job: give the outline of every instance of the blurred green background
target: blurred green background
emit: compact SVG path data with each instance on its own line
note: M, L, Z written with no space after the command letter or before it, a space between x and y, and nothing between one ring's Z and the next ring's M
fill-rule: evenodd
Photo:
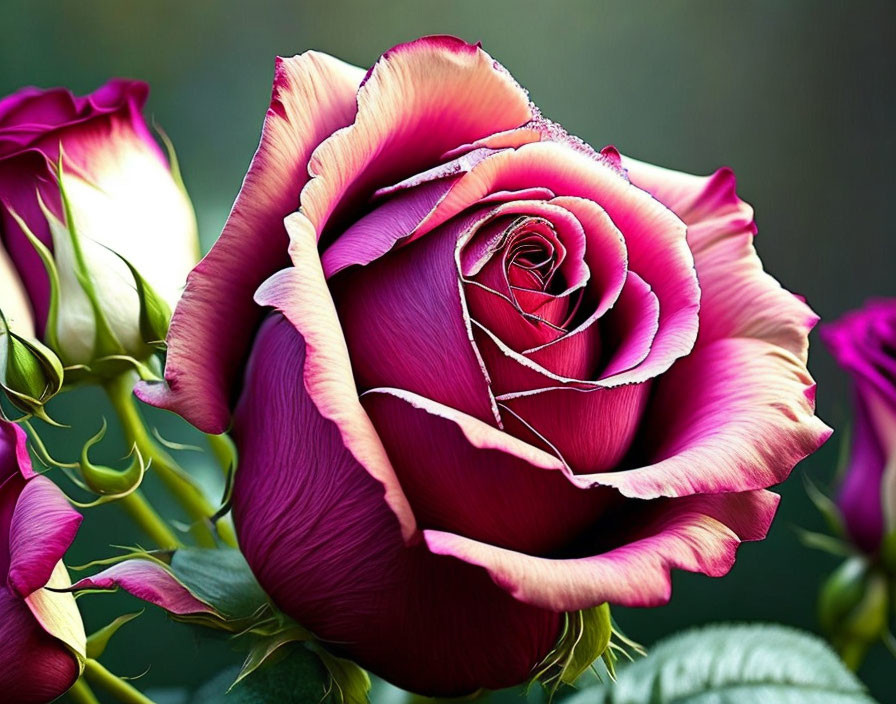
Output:
M149 111L174 141L197 210L205 248L216 238L255 148L269 96L274 56L318 49L367 67L390 45L428 33L449 33L477 41L509 68L546 115L595 146L613 144L626 154L674 168L705 174L724 164L736 169L740 194L755 206L759 229L758 248L767 268L793 291L804 294L824 319L832 319L870 296L896 295L892 204L896 158L896 3L795 1L735 2L439 1L154 0L148 3L119 0L1 0L0 5L0 95L27 84L68 86L83 94L112 76L138 77L152 84ZM647 644L679 628L721 619L776 621L814 630L814 605L818 583L836 564L836 559L800 546L795 526L821 530L823 524L804 494L802 473L829 487L849 414L846 381L817 341L811 358L821 416L841 431L781 488L785 500L768 541L744 546L732 574L722 580L676 574L672 603L654 610L617 610L616 617L628 634ZM152 612L123 632L106 663L121 674L138 675L151 665L140 686L160 687L198 684L241 657L226 640L203 637ZM112 507L91 512L72 562L98 557L84 545L93 541L131 544L138 538ZM893 661L878 647L860 672L880 701L892 701ZM124 596L89 596L83 603L90 628L136 603ZM87 390L59 400L55 408L62 418L109 411L100 396ZM174 440L190 437L183 425L158 413L155 422ZM55 436L68 459L80 445L71 432ZM199 455L185 458L211 483L217 476ZM124 450L109 442L103 449L111 460Z

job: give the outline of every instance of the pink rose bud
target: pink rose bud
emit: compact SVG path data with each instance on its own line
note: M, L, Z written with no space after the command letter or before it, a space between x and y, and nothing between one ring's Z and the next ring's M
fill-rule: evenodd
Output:
M148 90L144 83L114 79L86 97L75 97L68 90L26 88L0 101L0 230L3 252L1 266L14 269L25 288L40 337L53 347L67 365L91 365L97 358L118 355L145 359L160 330L147 330L147 318L167 313L179 297L187 273L199 257L195 219L191 205L169 163L149 131L141 112ZM0 285L0 305L21 305L12 280L5 277Z
M566 613L611 604L654 607L670 599L672 568L721 576L732 567L739 544L766 536L779 499L766 489L784 480L795 464L825 441L831 431L814 415L814 384L805 366L814 312L765 273L753 247L753 210L737 196L731 170L700 178L622 158L612 147L597 152L542 117L509 73L480 48L451 37L428 37L389 49L368 72L315 52L278 60L261 142L221 238L192 274L168 334L167 384L145 384L138 392L151 403L177 411L209 433L232 425L241 458L233 492L234 518L243 554L277 606L342 654L407 690L448 697L525 681L556 644Z
M50 702L67 690L79 676L85 655L86 639L83 625L73 595L55 590L70 586L69 576L61 560L74 537L82 517L71 508L63 494L50 480L34 474L30 465L23 431L15 425L0 419L0 571L0 699L18 704Z
M836 500L846 528L856 545L869 554L877 553L885 536L896 531L896 299L871 300L863 307L822 328L822 337L836 360L851 376L854 399L851 456Z

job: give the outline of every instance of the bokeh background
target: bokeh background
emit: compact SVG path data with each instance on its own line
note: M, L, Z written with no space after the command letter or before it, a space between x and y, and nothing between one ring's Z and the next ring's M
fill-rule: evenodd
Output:
M824 319L832 319L871 296L896 296L893 202L896 156L896 2L801 1L721 2L710 0L656 2L424 0L302 2L298 0L81 0L0 0L0 95L27 84L68 86L83 94L112 76L138 77L152 84L149 111L174 141L196 207L205 249L217 236L255 148L269 98L274 56L318 49L367 67L387 47L423 34L449 33L477 41L509 68L546 115L596 147L611 143L627 154L673 168L704 174L726 164L737 172L740 194L755 206L759 232L757 245L767 269L794 291L804 294ZM616 610L617 619L628 634L647 644L677 629L718 620L774 621L815 630L814 604L819 583L838 561L800 545L795 528L824 529L804 492L802 474L830 487L849 416L847 383L817 340L811 357L821 416L839 431L821 451L800 466L781 490L785 500L768 541L742 547L736 568L723 580L678 573L671 604L654 610ZM203 636L150 612L120 634L106 662L120 674L137 675L149 667L140 686L163 688L197 685L242 657L226 639ZM98 557L91 543L133 544L138 538L111 506L90 513L72 562ZM880 702L892 701L893 662L881 647L871 654L860 673ZM90 628L139 605L122 595L87 597L82 603ZM100 396L87 390L59 400L53 412L65 418L109 412ZM189 430L159 413L152 418L169 438L189 440ZM68 431L49 437L69 458L83 439ZM184 457L207 481L221 482L198 454ZM110 440L97 456L119 457L123 449Z

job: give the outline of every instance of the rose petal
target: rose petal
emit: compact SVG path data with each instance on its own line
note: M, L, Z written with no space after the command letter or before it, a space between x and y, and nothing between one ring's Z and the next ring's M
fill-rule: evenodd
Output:
M358 270L347 271L345 277L331 280L331 287L357 382L362 390L381 386L401 388L420 394L486 421L496 423L496 412L485 372L470 339L469 320L461 290L455 255L459 234L465 226L462 220L450 223L438 231Z
M0 661L8 665L0 669L0 690L8 701L18 704L41 704L52 701L71 687L80 674L77 659L62 643L42 629L25 602L5 589L0 588Z
M871 554L877 550L885 531L882 485L887 459L877 434L877 429L871 421L867 399L870 392L854 392L854 412L850 460L837 496L837 504L843 516L845 525L856 544Z
M247 353L252 331L262 313L252 301L252 294L262 281L288 262L283 218L299 206L299 194L308 177L306 166L311 153L320 142L353 119L356 108L355 96L364 71L323 54L308 52L297 57L277 59L272 100L266 117L260 145L223 231L212 250L191 273L183 297L174 314L169 333L165 385L140 384L138 395L148 403L176 411L206 432L220 433L228 427L232 386ZM220 331L229 330L225 343Z
M577 477L576 481L615 487L626 496L647 499L659 497L761 489L783 481L799 461L819 447L833 432L814 415L814 383L799 358L772 343L749 338L719 340L699 348L655 382L650 405L642 421L647 435L638 443L647 462L638 468Z
M416 534L415 519L379 439L359 400L346 344L331 296L326 284L317 251L315 233L309 221L300 213L295 213L284 221L291 240L290 251L294 266L281 271L262 285L256 293L256 302L280 310L303 338L309 352L304 369L304 385L318 412L340 429L342 440L357 462L385 487L385 501L398 518L405 538L409 540Z
M32 466L28 446L28 438L22 427L0 417L0 488L4 485L7 479L14 476L18 476L24 479L29 479L35 476Z
M502 414L508 431L519 437L529 437L532 431L558 453L574 473L583 474L603 472L617 466L630 448L647 404L650 382L617 387L580 390L569 388L554 388L521 395L510 395L498 397L501 406L510 410L510 416ZM585 482L576 482L581 486L587 486Z
M411 393L396 389L374 389L362 394L362 402L383 441L418 520L425 526L472 536L489 543L533 554L544 554L561 548L596 520L610 495L604 492L590 492L575 488L566 478L558 460L473 417Z
M593 607L605 602L627 606L650 607L666 603L671 595L670 570L676 568L717 577L726 574L734 563L737 548L741 541L761 540L766 535L777 506L779 496L765 490L712 496L697 496L653 502L621 524L613 525L613 534L625 537L618 545L594 556L569 559L547 559L511 551L446 532L428 530L424 532L427 546L436 554L449 555L486 569L496 584L522 602L558 611L571 611Z
M95 575L80 580L71 587L72 591L87 590L112 590L120 588L140 599L161 608L175 615L216 614L215 609L195 596L164 567L155 561L143 559L129 559L113 565Z
M27 481L18 498L9 529L9 559L8 586L19 596L23 598L45 586L57 565L73 541L83 517L70 506L65 496L55 484L45 477L38 476Z
M235 413L235 436L241 455L233 496L235 522L242 550L260 583L277 605L333 648L395 684L414 691L445 696L467 694L481 687L496 689L523 681L555 643L561 616L523 605L495 587L481 570L431 554L421 545L406 548L396 516L383 500L383 490L343 444L344 431L320 413L306 390L310 355L306 358L302 336L285 321L276 319L262 326L249 362L243 395Z
M604 343L606 348L615 349L601 372L601 376L605 379L629 370L640 364L648 355L659 326L659 301L648 284L634 272L629 272L624 286L615 306L601 322L601 328L605 338Z
M34 317L26 290L20 277L13 263L5 249L0 244L0 308L9 327L22 337L34 337L35 333ZM0 337L0 344L6 345L5 338Z
M533 116L527 95L504 69L480 48L453 37L438 36L422 38L396 47L383 54L370 71L359 91L357 115L351 126L334 134L320 145L311 156L309 170L313 177L303 190L301 199L302 209L318 232L322 232L331 215L338 207L348 211L376 189L431 167L444 152L457 146L527 122Z
M598 383L598 385L618 385L646 380L664 372L676 359L690 352L697 334L697 313L700 303L700 294L691 253L685 240L685 226L677 216L647 193L632 185L610 165L560 143L538 142L497 153L479 163L467 174L458 179L432 212L415 231L414 236L419 237L492 191L524 188L535 184L549 189L559 196L573 196L593 201L601 206L624 237L628 252L629 267L651 285L660 303L660 324L649 357L635 369Z
M805 363L808 349L808 333L819 319L802 300L782 288L776 280L764 271L752 243L756 232L752 208L736 195L736 178L730 169L724 168L709 177L692 176L625 158L624 164L633 183L645 189L674 211L688 226L688 243L693 253L702 295L701 299L699 344L708 344L723 337L754 337L768 341L792 352Z
M43 630L63 643L75 654L82 659L86 658L86 635L83 622L74 596L65 590L71 586L69 574L64 564L60 561L55 566L46 587L36 591L25 598L25 602L34 617Z

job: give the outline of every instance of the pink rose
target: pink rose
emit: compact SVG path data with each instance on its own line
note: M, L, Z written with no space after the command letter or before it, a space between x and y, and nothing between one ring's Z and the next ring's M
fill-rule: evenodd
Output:
M86 645L84 630L73 595L44 588L60 589L70 585L67 572L61 561L80 524L81 516L71 508L61 491L48 479L35 475L30 465L24 432L16 425L0 419L0 568L3 578L0 588L0 698L5 701L27 704L50 702L67 690L79 676Z
M814 415L814 385L806 369L807 334L818 318L765 272L753 248L753 210L736 196L733 174L726 168L705 179L623 159L611 146L598 153L542 117L509 73L480 48L449 37L429 37L392 48L367 72L315 52L277 61L272 100L257 153L219 241L192 273L171 327L165 384L141 388L144 400L179 412L207 432L233 429L241 453L234 494L234 514L241 546L257 577L279 607L340 651L406 689L446 696L523 681L556 642L563 614L602 603L652 607L669 600L672 567L720 577L731 568L739 542L764 538L779 498L768 491L831 432Z
M147 353L140 327L140 301L133 276L120 256L128 260L162 300L173 306L198 255L195 218L188 198L172 174L167 160L151 135L141 112L149 90L144 83L114 79L86 97L76 97L64 89L42 90L28 87L0 101L0 271L13 271L0 282L0 309L21 309L16 278L23 282L40 337L51 344L66 364L90 364L99 354L126 354L140 358ZM51 286L44 262L25 233L26 228L51 251L59 279L55 319L51 311ZM98 348L96 311L90 303L93 294L116 344L114 350ZM71 220L64 211L56 169L61 158ZM94 289L88 292L77 273L83 265ZM75 253L75 240L80 248L80 262Z
M896 532L896 299L876 299L822 328L822 337L839 364L851 375L855 401L851 456L837 499L846 529L857 546L869 553L876 553L886 534Z

